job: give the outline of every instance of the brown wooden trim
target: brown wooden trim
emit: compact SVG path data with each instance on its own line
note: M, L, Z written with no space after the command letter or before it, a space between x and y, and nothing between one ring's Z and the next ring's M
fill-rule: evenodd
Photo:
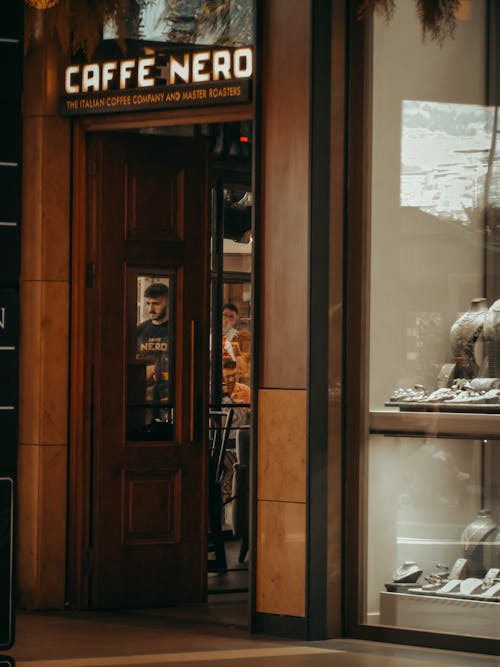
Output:
M351 635L355 633L363 613L366 576L363 554L365 550L366 520L365 449L368 431L368 387L367 376L369 356L368 316L369 310L369 217L370 195L369 184L370 110L369 105L370 97L367 62L372 25L371 20L359 21L358 16L359 2L350 3L349 31L348 96L348 140L346 246L346 288L345 299L346 326L345 363L345 447L346 465L345 469L346 507L345 536L346 542L344 590L346 633Z
M297 389L305 389L308 383L309 267L310 172L311 38L311 0L266 0L262 6L261 54L265 64L260 71L260 100L262 119L259 129L260 161L256 168L261 170L261 199L259 207L262 218L259 261L263 289L259 295L259 327L254 334L266 342L260 349L258 375L258 387ZM283 75L285 69L293 73L292 86L288 77ZM283 330L286 330L287 345L283 344Z
M500 414L471 413L429 412L406 411L398 412L378 410L370 412L369 420L370 433L381 433L389 435L405 437L451 437L463 439L498 439L500 432Z
M86 136L81 124L75 124L73 134L73 167L71 277L70 390L69 450L68 525L67 599L71 607L86 608L88 604L88 577L86 573L90 531L90 469L88 381L89 371L85 364L86 354L86 312L85 278L87 255L86 210Z
M256 593L257 575L256 559L257 551L257 485L258 445L258 386L260 379L258 372L260 353L260 345L255 334L260 328L260 318L259 297L263 288L261 277L261 257L260 240L262 236L262 214L261 205L263 190L262 171L260 167L262 160L262 128L264 121L262 98L262 64L263 28L264 0L254 0L254 25L256 64L254 79L254 112L252 158L252 188L254 199L252 210L252 228L254 243L252 258L252 278L251 283L253 310L251 349L251 398L252 405L250 430L249 475L249 535L248 626L251 633L258 630Z
M80 123L85 131L93 132L98 131L120 130L167 126L201 124L234 122L253 119L253 106L249 104L232 106L194 109L183 109L163 111L111 114L81 118Z
M307 640L307 619L304 617L288 616L257 612L255 615L254 627L254 631L265 634L299 640Z
M329 367L328 390L328 487L327 508L329 529L327 536L327 567L326 628L328 637L342 636L343 529L342 524L343 492L343 430L344 376L343 361L344 339L344 243L346 156L346 129L345 125L346 85L346 3L332 2L331 92L330 165L330 218L329 271L329 327L328 350Z

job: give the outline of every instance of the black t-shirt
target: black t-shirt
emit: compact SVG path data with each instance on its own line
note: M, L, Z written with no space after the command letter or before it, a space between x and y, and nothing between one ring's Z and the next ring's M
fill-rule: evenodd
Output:
M138 325L137 330L137 358L143 360L149 365L154 365L155 369L153 378L148 385L149 392L153 400L163 400L168 399L169 379L169 322L167 321L160 324L154 324L151 320L147 320Z

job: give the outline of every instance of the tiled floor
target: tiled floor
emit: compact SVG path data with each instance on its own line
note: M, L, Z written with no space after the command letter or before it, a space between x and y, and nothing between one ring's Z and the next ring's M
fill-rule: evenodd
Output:
M492 656L479 656L349 640L332 640L324 642L297 642L249 634L246 628L246 601L244 595L230 594L213 596L211 604L159 610L108 612L18 612L16 628L16 643L8 654L15 658L17 667L125 667L137 665L152 667L181 665L187 667L321 667L466 667L500 667L500 659Z

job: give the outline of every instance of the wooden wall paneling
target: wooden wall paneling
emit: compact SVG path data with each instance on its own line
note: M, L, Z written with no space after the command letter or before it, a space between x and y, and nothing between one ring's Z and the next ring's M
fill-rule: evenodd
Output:
M257 501L255 578L256 588L254 627L265 630L278 616L287 617L302 634L305 624L296 622L306 616L306 476L309 307L310 133L311 2L300 0L267 0L260 5L260 52L258 113L259 177L259 220L257 242L258 284L256 333L259 351L256 384L258 395L257 430L260 435L257 444L257 473L259 492L265 495ZM290 555L294 565L293 595L285 595L283 578L269 575L271 563L276 562L277 554ZM290 440L289 419L298 401L302 431ZM293 476L293 485L284 488L279 463L285 447L287 460L282 472ZM269 420L269 411L276 408L276 419ZM278 525L275 519L278 515L284 520ZM272 435L262 433L272 427ZM298 395L288 401L291 392ZM286 505L290 514L282 514ZM257 493L257 482L254 478L254 488Z
M62 608L65 602L67 449L68 439L69 275L69 239L70 143L69 122L58 115L58 90L55 84L61 71L60 53L54 41L44 41L42 25L38 39L33 39L25 56L23 107L23 131L25 136L23 164L23 208L21 285L21 320L31 324L22 328L20 354L19 457L18 472L20 480L18 546L18 579L20 604L27 607L40 608Z
M87 181L86 136L80 123L76 123L73 129L73 190L72 213L71 318L70 399L70 445L68 473L69 477L67 598L70 608L84 608L88 607L89 591L89 578L92 568L90 545L90 432L91 423L90 386L92 376L92 367L87 362L87 332L89 326L86 307L86 294L93 278L91 271L92 264L90 232L87 228L87 211L91 204L87 199Z
M310 0L270 0L263 3L262 86L262 125L261 129L262 211L260 319L258 334L261 341L259 387L301 389L307 386L309 184L310 60Z

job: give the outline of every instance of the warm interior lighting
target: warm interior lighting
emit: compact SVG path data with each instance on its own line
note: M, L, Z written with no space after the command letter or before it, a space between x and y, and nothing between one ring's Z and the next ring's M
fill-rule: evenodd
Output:
M472 20L472 0L461 0L461 1L455 13L457 20L464 21L468 21Z
M37 9L48 9L58 4L59 0L25 0L25 3L30 6Z

